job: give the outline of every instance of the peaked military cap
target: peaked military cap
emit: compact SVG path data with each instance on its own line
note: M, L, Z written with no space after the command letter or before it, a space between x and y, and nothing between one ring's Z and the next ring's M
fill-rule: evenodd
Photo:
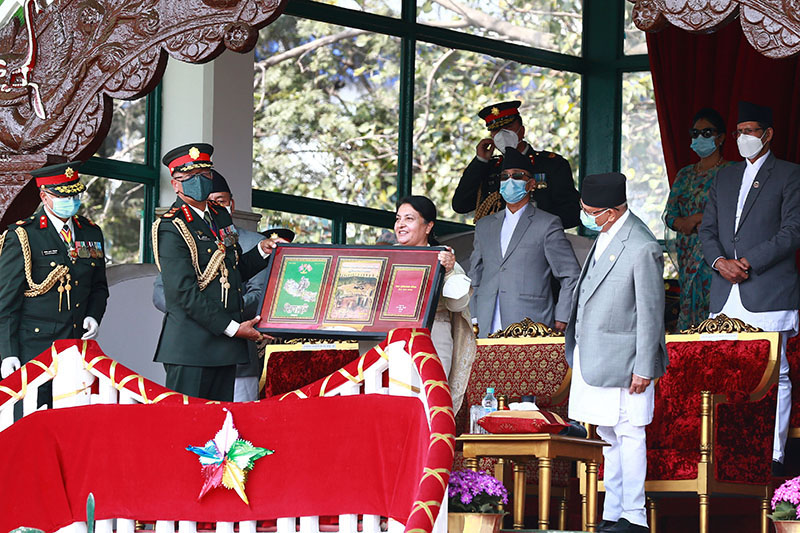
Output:
M749 102L743 101L739 101L738 106L738 116L737 123L740 123L753 121L761 123L767 127L771 127L773 124L773 116L772 109L766 106L762 106Z
M478 113L479 117L486 121L487 129L491 131L497 130L519 118L519 108L522 102L516 100L491 105L484 108Z
M285 228L272 228L265 231L261 232L265 237L270 239L281 238L291 243L295 239L295 234L292 230Z
M212 145L205 143L193 143L180 146L166 153L162 159L162 163L169 168L171 174L177 171L183 172L199 168L210 168L213 166L211 158L214 149Z
M73 162L65 163L45 167L29 172L36 180L37 188L42 189L56 196L64 197L73 196L84 191L85 187L80 181L78 171L77 171L82 162L77 161Z
M532 177L535 172L534 167L529 157L520 153L517 149L508 147L504 155L502 163L502 170L513 169L521 169L527 171Z
M618 206L626 203L626 178L622 173L616 172L587 175L583 181L581 191L581 198L584 204L591 207L600 208L609 208Z
M226 179L216 170L212 168L212 188L211 193L232 193Z

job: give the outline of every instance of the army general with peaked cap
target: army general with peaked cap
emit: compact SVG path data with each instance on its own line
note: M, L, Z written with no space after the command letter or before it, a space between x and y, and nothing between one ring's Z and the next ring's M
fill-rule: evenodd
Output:
M54 340L75 338L94 339L105 311L109 293L106 279L104 238L100 227L77 213L81 205L81 193L85 190L78 173L79 161L46 167L30 173L35 179L42 205L32 216L13 225L0 238L0 350L2 377L6 376L50 347ZM45 388L40 399L46 401L48 393Z
M243 253L231 216L225 208L207 198L213 189L212 160L213 147L203 142L179 146L162 157L172 176L171 182L177 198L171 209L155 222L152 233L154 254L162 275L166 310L154 360L163 363L167 374L166 386L181 393L211 400L232 401L233 396L236 365L249 362L247 340L258 341L265 337L253 327L261 317L244 320L243 286L246 281L266 267L269 255L280 239L265 239L247 253Z

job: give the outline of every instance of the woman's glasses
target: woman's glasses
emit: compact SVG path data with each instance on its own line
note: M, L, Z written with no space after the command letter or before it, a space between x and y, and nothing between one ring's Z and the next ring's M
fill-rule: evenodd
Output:
M701 135L706 138L714 137L718 131L714 128L705 128L701 130L693 128L689 130L691 137L694 139Z

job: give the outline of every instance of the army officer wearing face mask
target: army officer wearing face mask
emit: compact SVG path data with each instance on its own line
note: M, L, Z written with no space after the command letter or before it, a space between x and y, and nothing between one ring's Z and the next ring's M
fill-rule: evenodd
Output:
M46 167L30 173L36 180L42 207L30 217L19 221L0 237L0 371L4 378L51 346L52 342L59 339L93 339L97 336L99 324L104 314L109 293L106 279L104 239L100 228L86 218L77 214L81 204L81 194L85 189L78 176L79 161ZM40 404L49 401L49 388L40 389Z
M535 185L532 175L535 169L529 158L513 148L507 148L500 175L500 192L506 207L501 211L480 219L476 225L469 277L474 289L472 305L473 316L477 317L480 337L485 337L527 317L561 331L565 329L572 302L572 296L580 271L573 249L566 238L559 218L544 211L530 202L530 193ZM551 287L553 279L557 280L560 287L556 304Z
M177 198L171 209L154 224L152 235L155 258L162 275L166 311L154 361L163 363L167 374L166 387L194 397L223 401L233 401L236 365L249 362L247 340L257 342L266 337L253 328L261 317L245 320L243 295L244 283L266 267L268 258L277 242L287 242L282 239L265 239L247 253L243 252L237 231L227 210L208 198L213 188L211 166L212 145L197 142L176 148L164 156L163 163L169 168Z
M514 148L529 159L533 168L532 175L534 182L533 200L537 207L560 218L564 229L579 225L579 196L574 184L569 163L561 156L553 152L535 150L524 140L525 130L519 111L521 101L510 101L491 105L482 109L478 114L485 122L491 136L479 141L476 150L476 156L465 169L452 199L452 207L456 213L468 213L474 210L476 223L482 217L502 210L505 202L499 192L500 182L499 176L503 161L502 155L493 155L495 148L502 154L509 148Z

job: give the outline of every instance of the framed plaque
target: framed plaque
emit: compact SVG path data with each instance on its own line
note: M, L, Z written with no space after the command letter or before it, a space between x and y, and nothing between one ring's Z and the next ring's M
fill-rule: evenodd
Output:
M439 263L438 254L444 247L351 246L292 244L279 244L272 253L268 267L268 279L263 296L258 331L284 337L383 339L389 330L400 327L431 327L444 278L444 270Z

